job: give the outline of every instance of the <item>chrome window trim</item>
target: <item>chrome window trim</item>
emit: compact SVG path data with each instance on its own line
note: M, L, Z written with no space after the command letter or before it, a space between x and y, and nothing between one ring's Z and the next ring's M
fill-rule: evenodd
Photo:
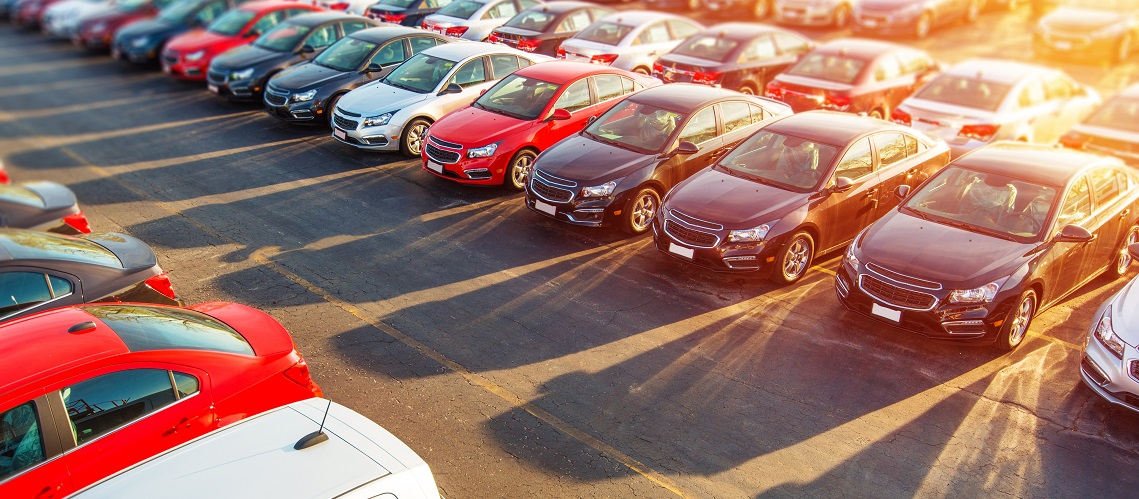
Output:
M41 302L35 305L31 306L15 311L3 316L0 316L0 321L6 320L14 316L52 303L67 297L73 295L74 291L64 294L46 301Z

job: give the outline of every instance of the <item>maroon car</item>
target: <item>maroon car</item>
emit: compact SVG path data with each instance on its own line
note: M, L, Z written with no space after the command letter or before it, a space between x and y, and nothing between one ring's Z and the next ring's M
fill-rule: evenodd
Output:
M94 50L109 50L115 34L119 28L136 21L155 17L161 9L173 2L173 0L125 0L117 5L112 11L91 17L82 21L72 41L81 46Z
M816 48L767 85L765 95L787 103L797 112L815 109L822 109L867 114L873 117L886 118L894 108L932 77L940 72L940 65L923 51L887 42L850 38L832 41Z

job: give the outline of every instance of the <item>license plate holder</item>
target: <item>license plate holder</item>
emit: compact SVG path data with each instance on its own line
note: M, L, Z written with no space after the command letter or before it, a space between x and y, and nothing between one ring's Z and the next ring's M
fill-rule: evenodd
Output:
M208 91L213 92L211 93L218 94L219 92L219 88L217 85L209 84L207 86Z
M694 249L681 246L675 243L670 242L668 250L671 253L685 258L691 260L694 258Z
M555 216L556 212L556 207L547 203L537 200L535 200L534 204L534 208L539 211L547 214L551 216Z
M425 163L428 169L437 173L442 174L444 168L442 164L429 160Z
M333 135L337 138L342 140L346 140L346 132L336 128L334 128L333 131Z
M889 320L896 323L900 322L901 311L882 306L876 303L873 303L871 309L872 314Z

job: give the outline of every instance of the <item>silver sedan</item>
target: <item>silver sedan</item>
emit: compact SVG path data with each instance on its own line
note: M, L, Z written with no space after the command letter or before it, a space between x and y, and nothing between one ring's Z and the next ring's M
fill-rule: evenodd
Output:
M1118 293L1106 301L1097 312L1085 341L1085 351L1081 366L1081 377L1086 385L1109 402L1139 412L1139 334L1139 277L1133 279ZM1135 244L1138 237L1133 233L1128 235L1132 243L1128 249L1130 258L1126 262L1139 258L1139 244ZM1123 265L1123 254L1119 263Z

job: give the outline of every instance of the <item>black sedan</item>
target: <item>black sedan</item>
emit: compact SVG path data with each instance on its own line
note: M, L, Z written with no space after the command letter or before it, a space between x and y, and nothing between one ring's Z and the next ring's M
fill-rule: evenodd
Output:
M114 58L140 64L155 63L165 45L171 38L195 28L201 28L207 26L217 17L228 10L244 2L244 0L178 0L161 11L157 18L138 21L125 26L116 33L111 50Z
M615 10L587 2L571 1L554 1L525 9L489 35L488 42L501 43L524 51L554 56L562 41L571 37L598 19L614 12Z
M859 231L898 204L892 189L902 185L914 186L949 163L949 147L909 128L876 119L829 111L812 111L782 118L763 127L714 164L677 186L664 200L662 213L653 225L656 249L677 259L717 271L752 273L771 277L776 283L787 284L802 279L817 254L824 254L847 245Z
M435 13L452 2L452 0L381 0L366 10L366 16L383 22L412 27L418 27L427 16Z
M1060 138L1060 144L1070 148L1100 152L1117 156L1133 167L1139 167L1139 84L1134 84L1106 102L1086 119Z
M719 86L754 95L761 95L770 79L798 61L801 56L814 48L814 44L802 36L791 31L759 23L723 23L706 29L690 37L671 51L661 56L653 66L653 75L666 83L685 82Z
M421 51L454 40L445 36L413 28L391 26L365 29L352 34L329 47L311 62L300 64L279 73L268 82L264 96L265 110L271 115L288 122L304 123L330 119L337 100L348 91L370 82L381 79L402 62Z
M159 266L154 252L145 244L130 236L113 233L91 234L76 237L50 233L11 229L0 229L0 314L1 321L52 308L83 303L109 301L126 301L181 305L166 274Z
M364 29L377 26L379 22L352 15L335 12L324 12L304 15L292 18L275 27L257 39L253 44L234 49L212 59L207 75L208 90L233 100L258 100L262 98L263 88L270 78L283 69L312 59L316 54L342 38Z
M1040 19L1033 33L1033 51L1039 56L1067 59L1086 62L1107 62L1119 64L1127 61L1139 46L1139 0L1067 0L1058 8Z
M631 95L592 122L586 129L555 144L537 158L525 187L527 207L536 212L571 224L595 227L616 225L629 234L640 234L649 230L660 207L660 200L672 187L713 162L719 156L771 118L792 114L789 107L774 100L701 85L675 84L650 88Z
M35 182L18 185L0 185L0 227L6 227L46 231L67 234L90 233L90 227L87 219L79 208L74 193L65 186L52 182Z
M855 3L853 28L856 33L883 35L906 35L921 39L927 37L933 28L963 19L968 23L975 22L985 4L985 0L863 0Z
M1126 274L1132 260L1126 248L1139 240L1139 176L1116 158L1034 144L999 142L960 157L911 193L900 187L897 194L906 200L858 236L848 249L836 280L837 295L847 308L904 330L935 338L994 343L1001 350L1013 350L1023 341L1035 314L1058 302L1104 272L1116 277Z

